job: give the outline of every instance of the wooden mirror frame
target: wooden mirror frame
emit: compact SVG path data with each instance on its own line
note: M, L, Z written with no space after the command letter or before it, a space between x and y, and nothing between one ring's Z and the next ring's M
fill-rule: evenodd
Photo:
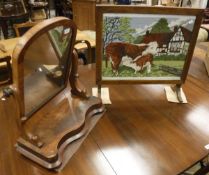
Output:
M44 167L48 169L53 169L59 171L63 168L69 159L79 147L96 123L102 116L105 110L101 100L99 98L87 95L87 92L78 79L78 57L76 51L73 50L76 36L76 27L73 21L63 17L58 17L49 19L38 24L26 32L17 44L13 54L13 60L12 64L13 68L13 84L11 87L12 94L17 105L17 115L18 125L20 132L20 136L17 141L16 146L17 151ZM66 26L71 29L71 39L69 45L69 52L66 52L68 60L66 67L64 86L61 90L47 101L29 116L25 116L24 105L23 98L24 100L24 55L29 46L41 35L57 26Z
M70 21L70 24L68 19L63 17L59 17L51 19L50 19L43 22L38 25L34 26L30 31L25 33L20 39L15 48L13 54L12 64L13 74L13 81L14 79L13 89L17 98L20 99L19 102L20 116L21 120L26 120L29 116L26 117L25 112L25 106L23 98L24 100L24 56L27 50L32 43L39 37L46 32L53 28L59 26L63 25L62 26L70 28L72 33L72 37L68 46L70 46L69 51L67 56L68 58L72 58L72 55L74 47L73 46L74 44L77 31L77 28L75 24L71 22ZM73 59L68 59L66 67L66 71L69 72L70 70L70 66L72 62L72 60ZM67 85L69 77L69 74L65 74L67 75L64 79L64 87L60 91L64 89ZM52 98L57 94L55 94L50 98ZM73 67L72 70L76 70ZM76 66L75 63L74 66Z

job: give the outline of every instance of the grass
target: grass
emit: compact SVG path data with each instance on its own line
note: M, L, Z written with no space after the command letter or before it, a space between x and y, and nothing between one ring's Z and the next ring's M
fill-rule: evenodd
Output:
M157 60L163 60L165 61L172 60L170 61L175 60L185 60L186 55L182 54L177 54L179 55L165 55L155 56L154 59Z
M119 77L176 77L176 75L160 70L159 69L159 65L163 65L173 67L179 69L183 69L184 61L185 60L166 60L168 61L162 60L156 60L152 62L154 63L153 64L150 73L148 73L146 68L141 71L140 71L135 74L135 70L131 68L124 66L123 65L119 67ZM115 77L115 76L112 71L112 69L110 63L111 62L108 62L108 66L106 69L105 65L105 61L103 61L102 64L102 73L103 77Z

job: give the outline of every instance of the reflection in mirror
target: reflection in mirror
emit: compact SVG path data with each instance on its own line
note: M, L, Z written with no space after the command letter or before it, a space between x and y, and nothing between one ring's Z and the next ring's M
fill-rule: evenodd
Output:
M67 62L69 61L67 57L69 49L68 50L69 45L69 41L71 37L71 33L70 28L66 28L63 26L58 26L53 28L39 36L36 40L34 40L27 50L25 54L24 61L24 89L25 111L25 117L29 116L56 94L64 88L65 84L66 70Z

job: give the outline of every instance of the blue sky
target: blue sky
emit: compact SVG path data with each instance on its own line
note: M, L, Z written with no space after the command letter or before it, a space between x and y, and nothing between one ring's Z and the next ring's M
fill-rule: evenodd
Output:
M170 29L171 28L176 25L182 25L192 31L195 19L195 16L191 16L173 15L161 15L155 14L157 15L143 14L115 14L107 13L109 14L104 14L104 16L111 17L128 17L132 18L131 23L132 28L138 29L137 30L139 34L141 30L142 31L146 31L148 26L150 26L150 27L156 23L160 18L166 18L169 24Z

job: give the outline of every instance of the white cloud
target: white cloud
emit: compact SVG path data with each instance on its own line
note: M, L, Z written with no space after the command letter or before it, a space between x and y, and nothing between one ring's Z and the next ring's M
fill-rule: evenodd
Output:
M146 33L147 30L151 30L153 26L154 25L158 22L154 22L148 25L145 25L144 28L138 28L136 29L137 35L141 35Z
M186 18L182 19L178 19L174 21L171 21L168 26L171 28L173 28L175 26L186 26L187 24L191 24L193 21L193 19L189 18Z

